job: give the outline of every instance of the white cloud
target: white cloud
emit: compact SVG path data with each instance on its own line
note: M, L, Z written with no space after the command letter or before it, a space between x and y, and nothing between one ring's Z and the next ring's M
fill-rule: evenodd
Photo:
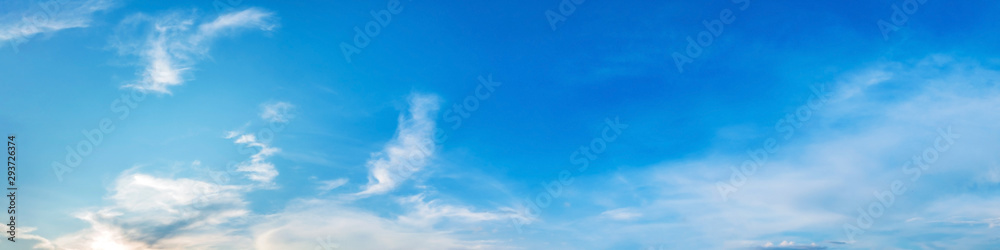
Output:
M236 168L250 179L266 185L228 185L183 178L158 177L129 170L121 174L110 189L109 205L80 212L76 217L89 223L90 227L58 238L50 243L39 237L39 247L51 246L57 249L331 249L430 249L502 249L505 242L487 239L492 238L483 227L493 227L493 231L509 227L507 221L517 216L513 209L504 207L494 211L481 211L472 207L430 198L426 193L398 198L389 198L399 204L399 213L387 213L387 209L367 209L351 204L356 196L349 195L328 199L305 198L292 200L284 209L270 214L255 214L248 209L247 194L261 187L268 187L277 173L267 159L278 151L252 135L237 131L226 133L226 139L233 139L235 143L259 150ZM380 158L387 162L397 162L393 158L409 156L399 151L418 150L434 128L433 115L437 108L437 100L434 96L415 95L410 98L410 114L401 118L396 137L385 152L392 157ZM348 179L322 181L317 189L324 192L345 185ZM402 182L394 176L372 185L384 185L385 181ZM202 161L192 161L191 168L201 169ZM372 166L391 168L400 166L377 165Z
M22 43L26 42L37 34L54 33L64 29L88 27L92 21L94 13L111 8L115 3L110 0L85 0L81 1L65 0L55 1L25 1L28 6L20 10L15 11L17 1L0 3L0 8L4 9L7 14L0 16L0 47L9 44L15 47Z
M260 118L270 122L286 122L293 117L290 113L292 108L294 108L293 105L286 102L271 102L267 103L261 104L261 109Z
M125 172L118 178L108 199L112 204L98 210L81 212L77 217L91 224L91 228L60 237L53 241L57 249L187 249L229 245L236 248L245 248L250 239L232 234L240 226L232 224L234 219L248 216L247 204L241 196L245 189L237 186L220 185L189 179L178 179L160 178L144 174Z
M114 43L120 54L135 55L140 59L139 64L144 68L139 72L140 79L124 86L144 91L167 94L171 93L170 88L183 84L186 80L186 74L196 62L207 56L212 41L219 36L247 29L256 29L268 32L276 27L273 21L273 13L255 8L223 14L211 21L195 25L199 19L193 14L172 13L157 17L138 14L127 18L119 25L117 39Z
M200 44L206 40L212 39L221 34L229 32L234 32L243 29L248 29L257 28L266 31L271 31L277 26L270 20L273 14L259 9L252 8L241 11L229 13L220 16L211 22L202 24L198 26L198 32L191 37L190 44Z
M418 226L423 227L431 227L440 222L444 221L468 224L489 221L499 221L507 219L511 219L512 216L517 216L512 212L497 213L491 212L474 212L470 208L444 204L438 200L425 201L424 193L399 199L400 203L404 205L410 209L409 213L398 218L398 220L401 224Z
M771 249L794 250L812 250L829 249L825 246L819 246L815 243L805 244L797 244L792 241L782 241L776 245L772 242L767 242L758 249Z
M602 216L615 220L629 220L641 217L641 214L632 210L628 208L620 208L606 211L601 213L601 217Z
M446 230L439 230L400 222L380 217L375 214L330 201L314 200L306 200L296 202L280 213L268 216L266 221L252 227L255 241L254 247L258 249L320 249L323 244L335 245L341 249L472 249L495 248L499 243L495 241L464 240Z
M370 172L369 177L369 182L358 195L367 195L384 193L393 189L412 175L426 166L436 150L433 140L433 133L435 126L435 116L439 106L437 96L414 94L409 97L409 115L401 114L398 119L399 123L394 138L385 147L382 152L374 153L367 163Z
M35 241L39 242L32 246L32 249L41 249L56 250L55 245L49 240L43 237L37 235L31 234L38 229L37 228L31 227L20 227L17 233L18 240L23 240Z
M196 180L162 178L127 172L118 178L109 199L113 204L98 210L80 213L77 217L90 223L90 228L60 237L53 241L58 249L314 249L335 245L341 249L499 249L500 241L465 239L454 231L482 227L482 222L500 222L509 217L509 213L474 212L469 208L443 204L438 200L426 201L424 195L407 197L399 200L407 212L395 219L381 217L375 213L333 200L306 199L294 200L283 210L272 214L258 215L249 213L244 196L251 189L239 186L213 184ZM444 228L437 228L444 222L449 222Z
M743 153L710 152L692 159L664 163L641 170L624 170L611 176L578 176L577 184L566 189L564 199L587 197L592 200L573 200L574 207L587 207L589 201L611 209L589 217L559 221L559 216L549 216L529 230L561 233L539 241L558 242L560 237L596 240L572 244L610 249L622 242L667 243L680 248L734 248L817 249L844 244L843 224L854 221L857 208L876 200L871 192L885 190L894 179L909 181L910 175L902 173L899 165L934 142L935 128L949 126L965 136L923 174L918 184L908 186L907 195L896 198L894 205L851 247L874 248L928 235L955 235L957 240L926 239L928 245L960 249L979 249L998 232L1000 199L976 194L969 189L995 190L995 165L983 156L999 151L1000 117L992 111L1000 107L1000 88L993 81L1000 73L966 63L952 62L943 64L901 66L892 70L892 76L874 85L869 81L853 80L837 84L852 93L818 111L795 138L781 144L781 152L772 155L727 202L722 201L714 183L730 179L729 167L746 158ZM197 180L158 178L147 175L124 173L108 198L114 205L80 215L92 228L52 241L59 248L201 248L314 249L324 244L347 249L439 249L498 248L510 242L483 240L495 237L464 233L489 225L511 226L505 223L520 216L507 207L486 211L452 201L429 198L428 192L396 198L401 209L370 210L348 203L355 200L297 199L276 214L250 215L242 196L253 188L234 186L211 186ZM425 168L434 151L430 141L438 101L432 96L412 95L408 114L401 115L395 138L369 160L370 180L359 194L382 194L394 189L415 172ZM251 135L235 132L227 134L238 144L262 149L244 164L256 167L277 151ZM271 182L273 166L241 168L253 180ZM347 179L323 181L318 190L329 190L347 184ZM886 98L878 92L905 85L909 91ZM407 165L406 156L417 156L423 164ZM191 207L203 199L208 205ZM851 86L866 86L862 92ZM633 204L614 204L632 200Z
M249 159L239 163L235 170L239 172L245 172L250 180L256 181L265 186L273 186L273 179L279 174L274 165L266 159L281 150L278 148L272 147L267 144L261 142L252 134L243 134L236 132L228 132L226 139L237 138L233 141L237 144L258 148L258 151L252 155Z
M234 171L246 174L247 179L254 181L256 185L228 185L218 179L213 183L192 179L157 177L129 170L121 174L113 186L111 195L107 198L112 204L96 210L89 210L79 213L76 217L89 223L92 227L72 234L62 236L50 243L58 249L208 249L229 248L252 249L252 236L246 229L255 217L246 207L245 194L258 188L274 188L273 179L279 174L268 158L281 150L260 141L252 134L247 134L237 131L231 131L226 134L226 139L233 139L235 144L256 150L249 158L237 164ZM194 169L201 169L202 161L194 160L190 166ZM40 246L45 246L45 239L40 237Z
M76 217L89 223L90 228L59 237L50 243L42 237L30 239L40 241L39 248L72 249L313 249L324 246L336 246L340 249L470 249L499 248L499 241L466 239L455 233L456 229L481 227L481 222L496 222L508 218L510 214L473 211L469 208L443 204L437 200L425 201L425 195L406 197L398 201L409 212L395 219L380 217L375 213L354 207L335 200L304 199L291 202L284 210L269 215L256 215L248 211L244 195L253 189L243 186L221 185L190 179L163 178L127 171L117 179L108 198L111 204L102 208L79 213ZM450 222L443 230L437 227L443 222Z
M330 180L320 181L320 184L317 188L318 191L320 191L320 195L324 194L329 191L337 188L347 183L349 179L343 178L339 178L341 179Z
M1000 117L994 110L1000 107L1000 88L994 79L1000 79L1000 72L972 63L935 56L912 64L889 63L862 70L857 74L848 74L835 85L837 99L814 112L811 119L798 130L792 140L782 141L781 133L763 134L760 141L772 136L779 138L779 151L769 156L767 163L746 179L746 183L726 201L721 199L716 182L729 182L734 167L749 158L744 150L735 153L710 149L703 155L635 170L626 170L617 175L579 179L574 182L592 183L586 187L574 186L581 195L608 207L630 207L629 212L641 214L643 223L609 224L607 218L616 213L612 210L582 221L545 221L538 227L549 226L578 233L580 238L598 237L607 242L628 242L669 243L680 248L752 248L776 237L795 235L795 242L843 242L848 240L842 225L856 222L857 210L879 200L872 193L887 190L894 180L903 180L908 190L862 235L850 246L861 248L913 244L903 240L920 238L934 245L955 249L974 249L989 245L998 229L992 228L1000 214L992 209L1000 200L976 195L996 190L997 184L990 178L992 159L982 157L1000 150L995 141L1000 140ZM935 143L938 128L952 127L962 137L914 182L912 173L902 172L903 164ZM655 237L675 239L670 241L651 239L645 232L665 232ZM924 238L932 233L943 238L961 238L961 243L948 239L935 240ZM814 247L800 244L779 246L787 249ZM576 230L577 227L602 229L594 231ZM913 217L925 217L918 221L905 222ZM616 204L621 201L632 201L628 204Z

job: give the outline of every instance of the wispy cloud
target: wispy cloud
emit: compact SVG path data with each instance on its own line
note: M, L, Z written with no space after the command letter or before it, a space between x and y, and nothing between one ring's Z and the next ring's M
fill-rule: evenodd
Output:
M236 172L243 172L247 173L247 178L251 180L256 181L265 186L274 186L273 179L279 174L274 165L267 159L281 149L273 147L260 141L252 134L243 134L236 132L229 132L226 139L234 139L235 144L244 145L248 147L258 148L257 152L250 156L250 159L240 162L236 167Z
M425 201L427 195L423 194L419 194L400 199L399 202L410 209L409 213L398 218L399 222L404 224L425 227L430 227L445 220L452 222L465 223L475 223L487 221L500 221L516 216L511 209L501 212L476 212L467 207L445 204L438 200Z
M320 190L320 195L324 194L345 184L349 181L345 178L339 178L341 179L330 180L320 181L319 183L320 185L316 188L319 192Z
M261 119L271 122L288 122L289 119L293 118L291 111L294 107L292 104L285 102L269 102L267 103L261 104L261 111L260 115Z
M586 220L542 222L561 229L602 238L610 242L639 242L662 243L685 248L825 249L845 240L853 248L878 248L885 245L920 247L905 239L920 239L928 245L952 249L973 249L995 244L996 220L1000 215L994 208L1000 199L989 198L999 185L989 179L993 162L980 156L1000 149L994 141L1000 139L1000 117L989 111L1000 107L1000 88L993 79L1000 77L1000 72L976 63L939 56L932 56L924 60L906 63L883 63L842 76L843 81L835 81L836 101L814 114L810 123L798 130L805 135L781 146L753 176L744 176L747 184L727 201L721 201L715 182L732 178L730 167L738 167L747 152L709 149L706 154L606 176L575 180L592 184L574 191L609 209ZM887 208L856 242L849 242L843 224L857 222L858 211L881 199L872 192L885 192L894 180L902 180L906 193L894 198L895 205ZM916 182L914 166L903 165L914 157L924 157L926 147L934 147L940 128L950 126L963 137L934 164L922 170ZM643 223L609 223L608 218L632 213L641 214ZM650 231L664 232L656 240L641 236ZM586 228L602 228L595 231L575 230L582 225Z
M775 245L773 242L767 242L762 246L757 249L764 249L785 250L814 250L829 249L825 246L819 246L815 243L805 244L797 244L791 241L783 241Z
M37 228L29 227L22 227L21 229L22 231L18 233L18 237L31 241L35 241L39 242L32 246L33 249L43 249L56 250L55 245L49 240L43 237L36 235L31 233L37 230Z
M602 216L615 220L629 220L641 217L641 214L636 212L629 208L617 208L619 209L614 209L606 211L601 213L601 217Z
M261 215L250 213L245 195L252 189L245 186L221 185L191 179L157 177L141 173L125 172L117 179L108 198L112 204L98 209L81 212L76 217L90 223L90 228L59 237L50 243L44 238L30 238L41 242L39 248L54 247L58 249L303 249L314 249L321 244L334 244L345 249L472 249L499 248L501 241L476 239L466 239L454 233L455 229L481 228L485 222L499 222L509 217L511 213L477 212L470 208L442 203L437 200L425 201L425 195L406 197L398 200L407 212L396 219L379 216L377 212L353 206L336 200L306 199L295 199L284 209L272 214ZM443 222L450 222L444 226L437 226Z
M42 2L26 1L28 6L15 11L16 2L0 3L0 8L4 8L5 15L0 16L0 47L9 44L16 49L18 45L26 42L38 34L50 34L61 30L73 28L83 28L89 26L95 13L106 10L114 6L114 1L108 0L65 0L61 1L46 1Z
M369 182L358 195L368 195L385 193L395 188L402 182L418 171L424 168L434 153L435 147L432 137L435 126L435 116L439 108L439 101L436 96L430 95L413 94L409 98L409 107L408 114L400 114L399 122L395 136L385 147L381 152L373 153L367 164L369 171Z
M110 198L111 205L95 211L80 212L76 217L89 223L91 228L60 237L53 241L59 249L180 249L200 248L230 244L234 247L248 248L250 240L231 233L240 226L232 227L233 219L247 216L249 213L242 195L245 189L237 186L221 185L190 179L161 178L139 173L125 172L115 182Z
M238 144L260 150L238 165L236 170L247 174L248 179L255 181L255 185L222 184L187 178L161 177L129 170L121 174L109 189L108 206L81 211L76 217L89 223L91 227L57 238L49 243L43 238L32 238L42 247L50 246L60 249L313 249L323 246L337 246L344 249L500 249L505 242L461 232L478 232L492 226L494 230L507 226L506 221L517 216L514 209L505 207L492 211L486 211L451 200L436 199L426 192L402 197L387 197L398 205L400 213L386 215L384 210L353 204L352 195L324 199L313 197L294 198L281 211L265 214L257 214L248 209L249 203L246 196L262 187L273 187L272 182L277 172L267 159L279 150L263 142L253 135L231 130L226 137ZM409 98L410 103L409 114L401 116L396 136L383 153L391 156L376 159L385 163L370 165L388 171L415 171L427 164L416 167L390 164L402 161L411 155L402 151L426 152L430 134L434 127L433 119L438 100L433 95L414 95ZM367 186L372 193L382 193L399 184L406 176L391 175ZM349 180L342 178L320 182L319 191L324 192L345 185ZM192 168L200 168L201 162L196 160L190 164ZM420 153L421 161L426 161L430 154Z
M29 238L40 242L39 247L53 246L58 249L202 249L233 248L248 249L253 248L251 236L245 229L251 226L246 219L254 215L246 207L245 194L263 188L277 188L273 181L279 173L268 159L281 150L261 141L254 134L237 131L228 131L225 138L254 152L249 158L237 163L233 170L237 173L244 173L246 178L254 182L250 185L228 184L217 179L213 182L185 178L161 177L137 172L137 168L128 170L121 174L111 189L111 194L107 199L112 203L99 209L80 212L76 217L89 223L92 227L72 234L62 236L51 242L41 237ZM192 169L202 169L201 162L196 160L189 164Z
M336 244L341 249L481 249L496 248L501 242L488 240L467 240L457 236L448 230L441 230L415 225L381 217L374 213L328 200L301 200L295 202L279 213L268 216L266 221L252 227L256 239L255 246L259 249L314 249L321 246L320 242Z
M198 23L199 19L196 14L176 12L154 17L143 14L136 14L125 19L119 26L113 45L122 55L136 55L139 59L138 64L143 67L138 74L141 78L124 86L148 92L170 94L170 88L181 85L189 78L187 74L198 61L206 57L212 41L221 36L249 29L268 31L273 30L276 26L273 13L257 8L250 8L239 11L226 13L210 21Z

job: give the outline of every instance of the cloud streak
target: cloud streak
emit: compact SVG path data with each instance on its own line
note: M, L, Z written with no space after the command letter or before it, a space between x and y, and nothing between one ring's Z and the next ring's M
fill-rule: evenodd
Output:
M995 162L984 156L1000 150L995 141L1000 139L1000 117L989 111L1000 107L1000 87L995 82L1000 72L977 63L944 56L931 56L920 61L905 63L885 62L842 76L843 81L835 81L837 99L821 112L813 114L815 120L800 129L801 136L786 143L751 177L747 177L743 190L724 201L718 196L714 181L730 178L729 168L740 162L745 152L730 152L710 148L705 155L671 161L640 169L624 170L612 176L584 177L577 183L593 183L585 187L575 186L573 192L605 208L604 213L596 212L587 219L567 221L543 221L541 226L565 230L575 237L599 239L596 246L610 247L615 242L644 242L648 245L665 244L682 248L752 248L773 249L876 248L887 246L918 248L977 249L995 245L999 213L993 209L1000 200L995 198ZM895 179L905 181L906 193L895 197L894 202L855 242L850 242L842 225L856 221L859 208L866 209L880 198L872 192L884 192ZM939 128L948 128L964 136L936 162L920 172L916 182L916 167L904 164L936 143ZM607 219L625 218L641 214L641 223L618 223ZM579 230L575 228L601 228L595 231ZM659 232L654 239L647 232Z
M276 28L274 13L257 8L251 8L223 14L208 22L197 23L199 19L196 15L175 12L155 17L142 14L136 14L125 19L119 26L112 46L117 48L119 55L136 55L142 68L138 73L139 79L124 86L142 91L163 94L172 94L170 89L183 84L189 78L188 73L197 62L207 57L212 41L222 36L236 33L240 31L254 29L264 31L270 31Z
M230 132L226 138L231 139L235 138L234 143L248 147L257 148L257 152L250 156L250 159L238 163L235 171L247 173L247 178L260 183L265 186L274 186L273 179L279 174L274 165L267 159L274 154L280 152L279 148L272 147L269 145L259 141L253 134L242 134L235 132Z
M65 29L89 27L96 12L107 10L114 6L114 1L106 0L88 0L78 1L64 0L62 1L50 1L38 2L36 7L34 0L29 3L32 7L18 11L10 11L4 15L0 16L0 47L9 44L16 50L18 45L26 42L38 34L51 34ZM13 8L15 4L11 2L0 4L0 8Z
M435 146L433 140L433 133L435 126L435 116L439 108L439 101L436 96L430 95L413 94L409 98L409 107L408 114L400 114L398 127L394 137L381 152L373 153L367 164L369 171L369 183L356 195L365 196L389 192L415 173L427 166L428 162L435 152Z
M319 191L320 191L320 195L324 194L345 184L349 181L345 178L339 178L341 179L330 180L320 181L320 185L315 188Z
M291 104L286 102L269 102L261 105L261 110L260 117L264 120L270 122L279 122L283 123L289 121L289 119L293 118L291 111L295 106Z

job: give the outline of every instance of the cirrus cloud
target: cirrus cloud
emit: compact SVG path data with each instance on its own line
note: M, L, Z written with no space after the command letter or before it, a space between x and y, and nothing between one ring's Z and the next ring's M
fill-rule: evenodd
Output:
M188 73L197 62L207 57L212 41L224 35L233 34L243 30L254 29L265 31L270 31L276 28L274 13L258 8L250 8L223 14L210 21L202 22L194 13L173 12L158 16L151 16L144 14L137 14L127 17L119 26L112 45L123 55L133 55L139 58L137 64L142 67L138 74L140 78L124 86L142 91L163 94L172 94L170 88L182 85L189 78Z

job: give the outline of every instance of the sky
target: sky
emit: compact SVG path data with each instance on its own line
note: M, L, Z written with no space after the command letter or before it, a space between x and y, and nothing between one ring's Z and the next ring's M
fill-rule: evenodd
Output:
M1000 38L996 26L1000 3L984 0L949 2L930 0L771 1L739 0L634 2L579 0L437 2L420 0L318 1L202 0L194 1L62 0L0 0L0 130L17 141L16 241L0 243L3 249L898 249L1000 249L1000 96Z

